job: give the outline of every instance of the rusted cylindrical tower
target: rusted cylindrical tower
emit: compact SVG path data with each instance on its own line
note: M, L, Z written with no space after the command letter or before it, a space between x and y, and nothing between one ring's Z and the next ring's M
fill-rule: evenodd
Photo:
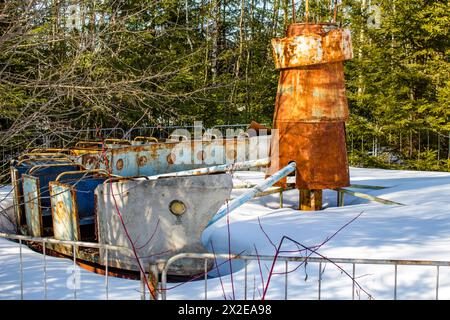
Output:
M276 101L273 128L278 130L272 131L272 150L278 150L271 154L271 171L285 166L294 160L297 164L296 186L300 191L300 208L304 210L321 210L321 189L334 189L350 185L345 135L345 122L349 117L347 100L345 92L343 61L352 58L352 48L349 30L341 29L334 24L321 24L295 23L288 26L286 38L272 40L276 68L280 70L280 76Z

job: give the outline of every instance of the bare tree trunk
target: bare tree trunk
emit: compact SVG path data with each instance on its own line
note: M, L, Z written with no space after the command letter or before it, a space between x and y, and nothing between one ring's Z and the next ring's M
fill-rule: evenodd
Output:
M289 23L288 16L289 4L289 0L283 0L283 4L284 18L284 29L286 29Z
M245 1L246 0L241 0L241 7L239 25L239 52L236 63L235 74L236 78L238 78L239 77L240 63L243 51L243 40L244 32L243 28L244 24Z
M238 55L236 59L235 70L234 69L235 79L231 92L229 100L230 102L230 106L236 107L236 92L240 74L240 69L243 51L244 39L244 27L245 5L245 0L241 0L241 6L239 22L239 46ZM228 123L230 120L230 116L229 108L226 109L226 117Z
M95 50L96 36L96 1L94 1L96 0L92 1L91 16L90 34L91 38L91 50L93 51Z
M274 5L272 21L272 31L271 33L272 37L276 37L277 33L278 20L279 8L279 4L280 0L274 0Z
M251 70L251 45L250 45L247 51L246 72L245 70L246 84L246 120L248 121L249 118L251 113L251 100L249 88L249 67ZM250 10L250 36L249 43L253 44L255 30L254 29L254 7L255 5L254 0L252 0L250 4L251 5Z
M60 4L59 0L54 0L53 3L53 9L54 7L53 16L52 32L52 36L53 44L56 39L56 37L58 33L59 16Z
M364 28L365 27L361 26L359 38L360 42L359 44L358 55L358 59L361 65L362 62L363 56L362 44L364 43L365 36L364 32ZM357 89L358 99L360 100L363 93L363 87L364 81L363 74L363 70L360 69L358 77L358 91ZM361 0L361 10L365 12L366 6L366 0Z
M395 67L394 66L394 58L395 42L395 38L394 31L392 31L391 38L391 68ZM396 15L396 5L395 0L392 0L393 8L393 12L394 18Z
M215 82L217 77L217 71L218 73L217 67L218 51L218 47L219 25L219 0L213 0L213 15L214 27L212 33L212 44L211 61L211 65L212 81Z
M206 19L205 38L205 43L206 41L205 50L205 60L204 67L205 65L204 79L204 83L206 84L208 79L209 65L209 41L210 37L209 32L209 16L208 14ZM206 10L206 12L209 12L209 10ZM202 7L203 5L203 0L202 1ZM210 5L206 6L209 7L209 6Z
M185 14L186 28L190 27L189 26L189 11L188 0L185 0ZM193 50L194 51L193 45L189 35L189 32L187 32L187 41L190 47L192 53Z

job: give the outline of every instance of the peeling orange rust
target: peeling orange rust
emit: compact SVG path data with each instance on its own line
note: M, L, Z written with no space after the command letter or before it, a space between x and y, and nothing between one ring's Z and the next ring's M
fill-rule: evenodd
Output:
M145 166L145 165L147 162L147 157L145 156L140 156L138 159L138 166L141 167Z
M94 154L90 153L89 155L88 153L81 156L81 163L93 169L99 169L100 167L99 154Z
M349 116L348 106L345 89L343 62L353 57L350 34L348 30L340 29L334 24L315 24L295 23L288 26L286 38L272 40L273 51L276 68L280 70L280 76L276 101L273 127L278 130L278 135L272 135L272 147L278 148L278 153L272 152L271 159L271 171L284 167L294 160L297 164L296 179L296 188L305 190L333 189L350 185L345 135L345 122ZM285 186L286 178L278 185Z
M203 161L205 158L205 153L202 149L201 151L198 151L197 154L197 159L201 161Z
M167 161L170 165L171 164L175 163L176 159L176 158L175 154L171 153L167 156Z
M116 169L118 170L122 170L124 166L124 162L123 159L118 159L116 163Z

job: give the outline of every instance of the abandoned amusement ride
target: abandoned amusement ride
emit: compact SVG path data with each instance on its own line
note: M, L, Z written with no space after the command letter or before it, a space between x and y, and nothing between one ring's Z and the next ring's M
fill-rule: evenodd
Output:
M107 252L101 249L74 247L66 244L47 243L45 248L54 254L70 257L75 253L77 262L100 273L107 266L112 274L139 272L138 259L143 265L184 252L208 252L200 237L204 229L253 197L294 188L299 190L299 210L320 210L322 206L322 190L343 188L350 185L345 136L345 123L349 114L345 91L343 61L351 59L353 54L349 30L340 28L336 23L293 23L287 28L286 38L272 40L275 65L280 72L273 125L270 129L255 122L243 130L231 130L233 134L224 136L222 131L217 129L179 129L167 137L141 136L125 139L104 138L93 141L78 141L70 147L52 147L29 150L11 161L11 176L14 189L14 209L18 234L62 240L93 242L127 248L130 252ZM233 186L232 171L249 170L266 170L266 180L260 185L251 185L243 195L229 201ZM181 259L171 266L170 275L187 276L198 274L204 269L203 264ZM28 242L36 250L42 250L42 246ZM288 180L287 176L295 176L294 182Z

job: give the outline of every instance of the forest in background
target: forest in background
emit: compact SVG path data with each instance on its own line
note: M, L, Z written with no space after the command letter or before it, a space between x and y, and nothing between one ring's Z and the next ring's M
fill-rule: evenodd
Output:
M270 43L271 38L284 36L286 26L292 21L293 6L291 1L281 0L65 0L2 0L0 4L0 145L3 167L6 171L9 157L20 151L48 143L43 137L50 135L71 136L64 133L90 128L130 128L146 126L192 125L195 120L201 120L206 127L254 121L271 125L279 73L275 70ZM448 1L352 0L310 0L309 5L310 22L330 22L337 5L337 22L351 30L355 58L345 63L346 85L351 117L347 125L347 139L351 165L428 170L450 170L450 36L450 13ZM304 21L305 1L295 1L296 22Z

